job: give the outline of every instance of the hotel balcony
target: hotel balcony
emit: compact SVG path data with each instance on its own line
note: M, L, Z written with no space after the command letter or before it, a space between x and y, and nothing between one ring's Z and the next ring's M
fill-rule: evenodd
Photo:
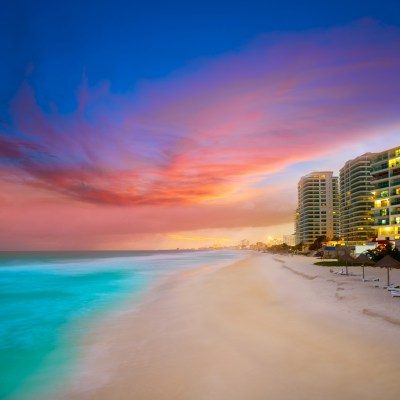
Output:
M374 188L378 190L383 189L389 188L389 181L387 177L386 180L382 182L378 183L375 183L374 181Z
M393 178L390 182L390 186L393 187L400 186L400 179L397 179L393 180Z
M387 218L388 219L378 220L374 221L373 226L386 226L390 225L389 223L389 219Z
M390 213L391 211L391 216L398 215L400 215L400 207L395 207L397 208L391 208Z
M387 208L381 211L386 211L386 213L378 212L376 212L372 215L377 218L380 217L387 217L389 216L389 212Z
M304 214L306 212L314 211L319 213L320 209L320 207L318 206L316 206L316 204L311 203L303 206L301 208Z
M303 201L308 200L318 200L320 197L320 193L318 192L306 192L302 197L302 199Z
M379 163L381 163L388 160L388 156L386 152L382 154L377 156L371 161L371 165L375 165Z
M384 164L383 164L373 167L371 171L371 175L372 173L373 175L381 171L388 170L389 168L387 162Z
M396 167L396 168L391 170L390 173L390 175L391 177L400 176L400 167Z

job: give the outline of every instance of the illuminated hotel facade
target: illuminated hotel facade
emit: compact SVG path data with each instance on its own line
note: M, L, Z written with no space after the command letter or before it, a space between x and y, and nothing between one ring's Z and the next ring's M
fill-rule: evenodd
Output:
M332 171L316 171L302 177L298 184L298 207L296 215L296 241L305 245L312 244L319 236L326 236L331 239L339 236L339 194L338 177L334 177Z
M400 239L400 147L396 147L377 154L371 161L371 168L372 182L374 186L373 193L373 212L374 226L377 231L378 240L396 240Z
M372 191L375 189L372 181L372 161L377 157L377 153L366 153L352 160L347 161L340 171L340 227L341 239L347 242L367 242L376 237L376 231L374 228L373 212L374 202Z

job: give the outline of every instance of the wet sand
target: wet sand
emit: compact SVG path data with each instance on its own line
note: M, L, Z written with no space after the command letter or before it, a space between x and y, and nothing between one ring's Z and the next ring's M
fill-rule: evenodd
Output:
M372 283L363 283L360 276L340 276L330 273L328 268L311 265L317 260L299 256L287 257L257 253L244 260L221 269L208 268L189 274L182 274L159 287L148 296L138 310L125 310L94 327L83 346L83 356L80 370L74 375L64 391L55 396L59 399L158 399L189 400L316 399L398 399L400 389L400 350L398 345L400 334L400 298L393 298L385 289L372 287ZM366 275L386 276L386 271L367 268ZM393 281L400 282L400 271L393 271ZM361 273L361 269L352 268L356 272Z

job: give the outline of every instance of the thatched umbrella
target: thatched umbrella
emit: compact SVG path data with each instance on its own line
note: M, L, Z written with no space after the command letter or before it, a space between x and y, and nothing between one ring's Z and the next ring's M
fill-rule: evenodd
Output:
M365 253L361 253L354 261L362 266L362 275L363 279L365 278L364 269L365 266L372 266L376 263L370 259Z
M393 268L400 269L400 262L395 259L389 255L386 255L385 257L378 261L375 265L375 267L387 268L387 286L391 285L390 284L390 269Z
M348 253L344 253L344 254L338 257L338 261L345 263L346 273L347 276L348 274L348 263L354 263L354 259Z

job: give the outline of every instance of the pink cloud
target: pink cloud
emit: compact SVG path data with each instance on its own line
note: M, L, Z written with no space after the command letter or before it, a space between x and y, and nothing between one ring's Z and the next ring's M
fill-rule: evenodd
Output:
M194 205L178 206L147 205L129 208L116 206L70 202L66 198L52 195L44 197L21 185L7 184L5 196L0 197L0 219L4 228L0 230L0 250L24 248L25 249L78 249L117 248L129 242L131 248L143 248L143 237L148 238L147 248L155 247L152 238L162 236L175 232L204 229L224 228L228 230L240 226L249 226L258 227L290 222L293 216L286 211L292 204L292 197L287 195L287 189L277 186L251 194L239 195L229 203L212 202L205 206ZM275 198L278 191L283 198ZM139 247L134 241L140 242Z
M143 83L137 92L124 96L115 95L107 83L89 88L85 77L78 95L79 107L74 115L62 115L52 106L52 113L43 112L36 102L34 92L25 82L10 108L16 126L0 136L0 179L22 186L26 193L36 192L34 201L28 212L20 213L18 204L7 203L1 218L14 218L10 236L20 235L24 217L42 235L60 226L60 238L71 237L78 231L101 242L98 232L105 231L115 235L148 234L178 230L265 225L291 221L296 198L281 203L287 207L278 213L273 195L259 196L252 188L261 177L273 174L299 162L310 161L360 142L371 140L385 128L400 124L400 52L400 29L368 23L328 30L286 34L278 33L263 36L247 48L210 60L201 60L161 81ZM40 196L52 199L52 203L41 210ZM250 211L242 209L245 201L256 205ZM237 192L248 194L236 199ZM75 215L79 215L79 221L72 223Z

